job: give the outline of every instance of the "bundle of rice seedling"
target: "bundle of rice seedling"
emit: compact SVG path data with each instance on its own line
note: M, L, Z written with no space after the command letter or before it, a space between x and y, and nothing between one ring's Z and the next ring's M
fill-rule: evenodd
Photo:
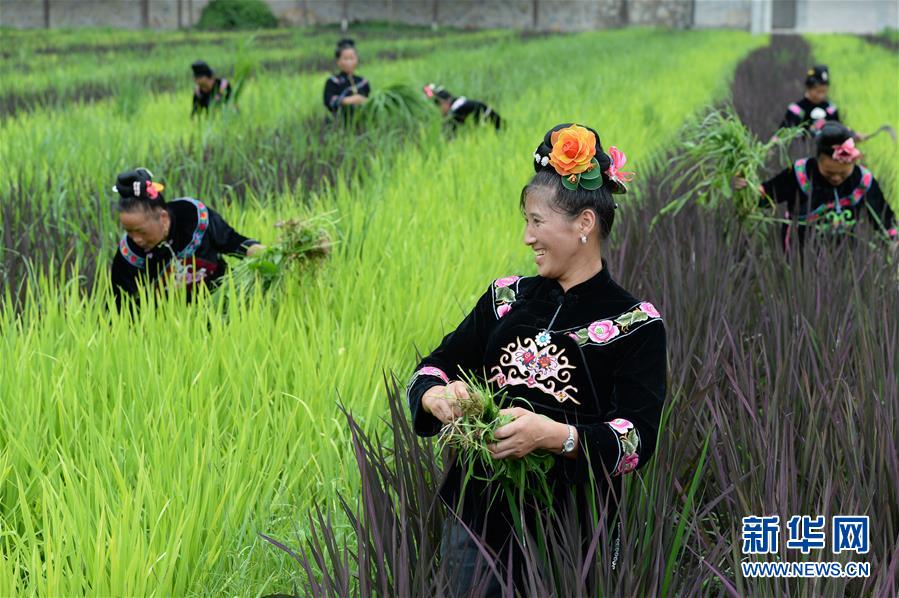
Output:
M230 276L231 282L239 293L246 294L258 285L266 292L275 290L290 273L296 273L307 269L319 263L328 255L333 244L331 231L335 224L331 212L306 218L296 218L278 222L275 227L281 229L281 237L278 243L268 247L261 253L241 260L233 266ZM226 284L215 290L215 295L224 296Z
M551 492L546 478L556 459L549 452L535 451L520 459L511 458L495 459L487 447L498 440L493 435L498 428L514 421L514 417L500 412L500 404L510 404L506 393L497 394L487 385L467 376L466 382L469 388L469 397L460 402L461 417L445 425L440 433L438 445L441 449L447 447L455 449L465 471L464 484L473 479L489 482L497 482L506 495L514 513L523 502L526 488L541 503L548 506L551 501ZM522 398L515 401L523 402Z
M765 206L761 204L758 189L762 182L761 177L772 150L778 150L778 162L785 166L788 160L787 151L792 140L803 134L802 128L783 128L767 142L762 142L742 124L732 105L721 109L713 109L704 118L686 125L682 130L675 154L669 161L666 185L676 191L685 190L664 206L653 220L653 225L662 215L678 213L689 201L705 207L714 208L725 202L731 206L739 223L766 218ZM748 185L737 190L733 185L734 176L745 179Z
M355 115L360 123L368 126L401 125L413 124L435 116L435 112L418 91L407 85L401 84L395 84L373 92L366 103L360 106Z

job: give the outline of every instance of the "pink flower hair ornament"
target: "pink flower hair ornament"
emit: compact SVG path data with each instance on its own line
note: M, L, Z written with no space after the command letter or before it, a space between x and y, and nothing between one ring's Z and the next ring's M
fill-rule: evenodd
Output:
M608 153L612 163L606 171L606 176L620 188L620 192L626 192L626 184L631 182L634 179L635 173L621 170L627 163L627 158L625 154L615 146L611 146Z
M833 147L832 157L835 161L847 164L853 163L861 157L861 152L856 148L854 139L850 137L841 144Z

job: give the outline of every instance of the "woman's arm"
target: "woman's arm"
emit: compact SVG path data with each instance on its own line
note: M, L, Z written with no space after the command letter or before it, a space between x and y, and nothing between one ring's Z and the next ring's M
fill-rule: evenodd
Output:
M140 271L133 266L127 263L118 250L113 260L110 277L113 292L117 308L121 309L123 302L129 297L137 299L138 287L138 276Z
M417 365L406 391L415 430L420 436L431 436L437 434L445 421L448 409L454 411L454 404L467 395L467 390L460 380L464 375L475 374L482 365L487 330L493 314L492 286L481 297L474 308L452 332L445 336L440 345Z
M776 203L784 203L795 198L798 189L793 168L790 167L783 170L771 179L762 183L758 188L759 196L759 206L762 207L768 206L771 199ZM748 183L746 179L740 176L733 177L733 185L735 189L743 189L747 187Z
M250 256L256 255L266 248L254 239L243 236L233 229L222 216L207 206L209 213L209 226L207 233L211 238L213 247L221 253L233 255Z
M881 188L876 178L874 178L864 200L868 206L869 210L869 216L874 223L876 227L893 240L899 240L894 214L890 206L886 201Z
M588 480L592 469L596 476L603 476L603 470L614 476L629 473L647 462L654 452L667 385L667 354L665 329L662 320L653 320L620 341L621 345L616 356L616 367L613 374L613 390L611 410L607 413L605 422L591 425L576 425L578 440L575 459L565 462L565 472L570 481L575 482Z

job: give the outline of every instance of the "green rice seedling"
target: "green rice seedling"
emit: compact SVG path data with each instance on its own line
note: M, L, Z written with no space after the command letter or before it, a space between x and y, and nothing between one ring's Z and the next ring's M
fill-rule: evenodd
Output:
M257 285L264 291L276 290L287 276L299 275L328 256L334 243L333 238L336 221L332 218L333 212L305 218L294 218L277 222L274 226L281 231L281 237L278 243L268 247L260 254L240 260L232 268L230 278L235 288L243 295L250 294ZM224 289L220 286L214 294L225 297Z
M554 457L546 451L535 451L520 459L494 459L488 446L496 441L494 433L497 429L515 420L513 416L501 413L500 404L523 403L523 399L507 397L506 393L498 394L487 384L483 384L473 377L467 376L465 380L469 388L469 397L460 401L461 417L445 425L441 431L438 447L456 449L460 460L464 463L465 477L463 488L472 478L487 482L498 482L510 501L520 505L527 490L532 492L543 505L551 504L551 493L546 477L554 462Z
M664 206L653 220L654 225L661 216L678 213L688 202L695 202L703 207L715 208L724 203L728 204L740 223L764 217L765 213L760 205L758 189L762 182L761 178L770 153L776 149L780 162L787 164L787 150L791 141L803 133L801 128L783 129L765 143L761 141L743 125L732 106L727 105L721 109L712 109L703 117L686 125L682 132L675 154L668 163L670 175L666 181L679 195ZM732 182L734 177L746 179L747 185L742 189L735 189Z
M412 125L433 118L434 112L418 91L411 86L403 84L394 84L381 89L375 90L365 104L359 108L356 114L358 122L366 126Z

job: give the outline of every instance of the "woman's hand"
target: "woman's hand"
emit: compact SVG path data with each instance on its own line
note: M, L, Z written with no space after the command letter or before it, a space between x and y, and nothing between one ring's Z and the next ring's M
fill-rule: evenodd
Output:
M266 246L259 244L253 244L248 247L246 253L247 257L254 257L262 253L266 250Z
M470 397L467 385L460 381L454 381L445 386L435 386L427 390L422 398L422 407L445 425L462 416L459 401Z
M365 103L369 99L364 96L360 94L353 94L343 99L341 103L344 105L360 105Z
M745 188L748 186L748 182L744 177L735 176L732 180L732 185L735 190L740 190Z
M568 436L568 426L523 408L517 407L501 410L500 415L512 415L515 420L494 430L494 436L498 441L488 446L495 459L511 458L521 458L538 449L546 449L555 453L559 452Z

